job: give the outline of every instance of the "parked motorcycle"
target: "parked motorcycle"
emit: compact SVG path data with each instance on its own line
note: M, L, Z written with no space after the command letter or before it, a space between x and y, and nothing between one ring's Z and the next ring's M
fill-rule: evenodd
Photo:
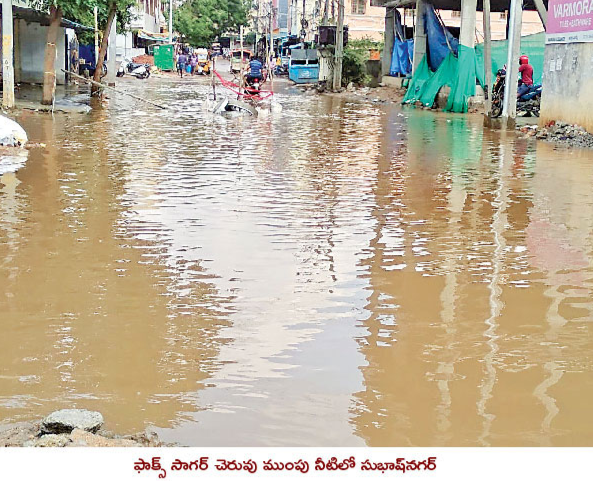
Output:
M517 99L517 116L532 116L539 117L542 85L532 85L527 92ZM504 91L506 80L506 69L498 69L496 78L492 90L492 109L491 113L493 118L499 117L502 115L504 95Z
M117 77L123 77L127 73L139 79L147 79L150 75L150 70L151 66L148 64L138 64L133 62L129 59L124 59L120 65L117 73Z
M527 117L532 116L539 117L541 99L542 85L532 85L527 92L520 97L517 101L517 115Z

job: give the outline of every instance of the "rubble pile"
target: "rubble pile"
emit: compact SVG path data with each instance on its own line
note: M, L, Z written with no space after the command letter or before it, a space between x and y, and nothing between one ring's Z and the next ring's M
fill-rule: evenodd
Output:
M149 64L153 66L154 66L154 56L148 55L141 55L132 58L132 62L139 64Z
M593 148L593 135L580 126L557 121L547 124L537 130L536 137L537 139L560 143L576 147Z
M100 413L78 409L66 409L52 413L39 422L24 422L0 425L0 447L79 447L83 446L92 447L158 447L163 446L155 432L148 431L136 435L126 436L118 436L106 431L102 431L103 418Z

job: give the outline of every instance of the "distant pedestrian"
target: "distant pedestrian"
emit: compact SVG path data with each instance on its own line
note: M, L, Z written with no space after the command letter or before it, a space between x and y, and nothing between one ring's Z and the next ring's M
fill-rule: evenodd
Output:
M191 57L190 61L191 69L191 75L194 75L196 70L197 62L197 57L194 53Z
M187 55L184 53L180 53L178 57L177 65L178 71L181 77L183 77L183 73L186 68L187 60L188 62Z

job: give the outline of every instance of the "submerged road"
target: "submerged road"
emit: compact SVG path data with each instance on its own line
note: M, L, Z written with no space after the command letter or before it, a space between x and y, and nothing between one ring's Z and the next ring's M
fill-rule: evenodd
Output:
M275 83L282 112L257 118L224 118L207 114L200 105L209 91L206 79L151 78L146 82L128 79L123 86L169 108L164 111L118 96L106 108L87 115L44 115L25 111L18 118L33 141L47 144L0 178L0 317L3 330L0 364L0 419L6 422L37 419L55 409L78 407L102 411L108 429L126 435L154 425L163 441L194 445L390 446L395 445L592 445L593 425L587 423L593 391L592 263L593 257L593 152L567 149L481 128L481 118L433 113L360 99L302 94L286 82Z

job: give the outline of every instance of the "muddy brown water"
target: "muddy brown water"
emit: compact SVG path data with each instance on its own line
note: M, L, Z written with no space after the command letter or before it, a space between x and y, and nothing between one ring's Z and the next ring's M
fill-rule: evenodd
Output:
M34 141L47 143L0 178L0 420L7 422L37 419L55 409L74 407L101 410L110 430L126 435L154 425L163 440L188 445L409 446L592 445L591 401L593 397L592 258L593 153L562 148L483 129L480 118L436 114L368 101L304 95L278 84L282 113L256 119L210 117L199 108L208 88L194 82L155 78L126 86L174 109L162 111L117 97L110 108L87 115L44 115L24 112L17 117Z

